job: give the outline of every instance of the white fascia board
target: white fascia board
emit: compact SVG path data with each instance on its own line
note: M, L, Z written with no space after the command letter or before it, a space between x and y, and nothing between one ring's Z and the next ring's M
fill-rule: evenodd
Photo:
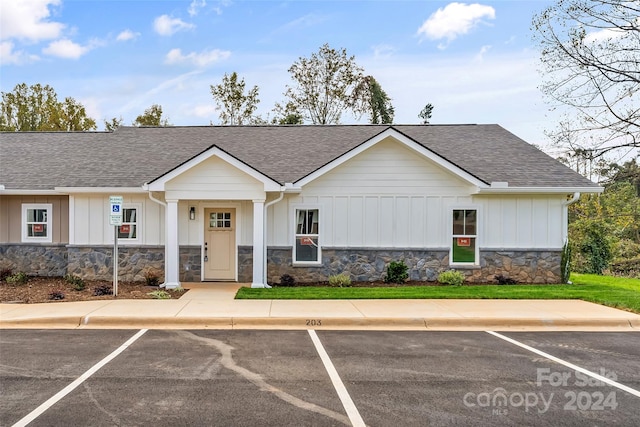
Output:
M78 194L83 193L94 193L103 194L110 193L108 194L121 193L147 193L142 186L138 187L55 187L55 190L58 191L68 193L74 193Z
M277 182L223 151L217 147L214 147L202 153L162 176L158 178L150 183L145 183L142 188L146 188L149 191L165 191L165 184L185 172L210 158L215 156L235 167L255 179L263 183L265 191L280 191L282 186Z
M481 188L474 194L554 194L577 193L602 193L605 189L602 187L510 187L506 188Z
M388 137L392 137L396 140L415 152L425 157L471 184L480 188L485 188L490 187L486 183L477 178L436 154L432 151L427 149L394 129L390 128L356 147L293 184L297 187L302 187L339 166L349 160L355 157Z

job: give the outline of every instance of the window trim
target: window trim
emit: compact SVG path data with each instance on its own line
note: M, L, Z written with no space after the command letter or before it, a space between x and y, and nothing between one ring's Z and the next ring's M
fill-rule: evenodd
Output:
M123 213L125 209L136 209L136 238L130 238L118 237L118 244L139 244L143 241L142 238L142 222L143 214L142 203L123 203L122 207ZM107 234L111 236L110 240L113 244L114 237L113 226L110 226L107 224L109 230L112 230ZM123 224L126 224L123 217Z
M31 242L52 243L53 239L52 220L52 203L22 203L22 241L26 243ZM43 237L32 237L28 236L28 231L27 212L31 209L45 209L47 213L46 230L47 228L47 236Z
M448 210L448 224L449 230L448 234L449 242L449 265L453 267L455 266L460 267L476 267L480 265L480 249L481 221L482 217L481 206L477 205L452 205ZM476 229L474 235L464 235L454 234L453 225L453 212L457 210L462 210L466 211L475 210L476 214ZM475 238L475 247L474 262L454 262L453 257L453 239L457 237L466 237Z
M320 205L293 205L291 213L292 219L291 226L293 231L291 240L292 248L292 266L322 266L322 232L323 228L322 223L322 209ZM316 261L297 261L296 240L298 236L317 236L318 246L318 253ZM318 210L318 234L297 234L297 228L298 212L301 210Z

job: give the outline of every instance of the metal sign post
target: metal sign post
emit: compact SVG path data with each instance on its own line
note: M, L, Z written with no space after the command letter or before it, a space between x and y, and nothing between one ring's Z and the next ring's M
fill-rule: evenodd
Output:
M113 260L113 292L114 298L117 297L118 289L118 227L122 225L123 220L122 213L123 196L110 196L110 210L109 214L110 220L110 224L114 226L114 237Z
M117 245L118 239L118 226L114 226L114 237L113 260L113 294L114 298L117 297L118 289L118 243Z

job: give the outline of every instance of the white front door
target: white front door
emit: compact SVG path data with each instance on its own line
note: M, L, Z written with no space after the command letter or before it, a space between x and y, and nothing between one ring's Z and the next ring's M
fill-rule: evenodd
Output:
M235 223L236 212L234 208L214 208L205 210L204 269L204 280L236 280L236 241L235 237L236 233Z

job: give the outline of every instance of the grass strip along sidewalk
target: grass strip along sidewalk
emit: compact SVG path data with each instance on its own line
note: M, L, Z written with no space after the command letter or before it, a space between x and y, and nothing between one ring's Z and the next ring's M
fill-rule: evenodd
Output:
M640 314L640 279L581 274L573 274L571 278L573 285L488 285L451 287L453 286L412 286L359 288L319 287L275 287L271 289L263 289L241 288L236 295L236 299L291 299L308 300L331 299L578 299L626 310Z

